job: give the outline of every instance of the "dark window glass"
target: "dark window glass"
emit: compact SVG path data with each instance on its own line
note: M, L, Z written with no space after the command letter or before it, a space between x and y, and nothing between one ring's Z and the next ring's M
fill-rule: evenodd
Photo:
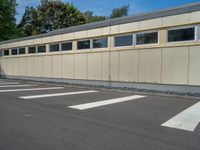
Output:
M3 55L3 50L0 50L0 57L4 56Z
M12 55L17 55L18 54L18 50L16 49L12 49L11 51Z
M46 51L46 46L38 46L38 53L45 53Z
M73 50L72 49L72 42L67 42L69 43L63 43L61 44L62 50L63 51Z
M194 40L195 38L195 28L193 27L194 28L179 29L173 30L169 30L168 33L168 42L172 42L183 41L187 41Z
M78 41L78 49L90 49L90 40L86 40L84 41Z
M25 48L19 48L19 54L25 54Z
M145 33L137 34L136 37L136 43L137 45L148 44L153 44L158 43L158 32L155 32L151 33Z
M36 52L36 47L29 47L28 50L29 54L37 53Z
M124 46L129 46L133 45L133 36L131 35L127 35L125 36L116 36L115 39L115 47Z
M94 39L93 42L93 48L104 48L108 47L108 39L106 38L102 38L98 39Z
M4 56L8 56L9 54L9 50L4 50Z
M59 44L51 44L50 47L50 52L54 52L59 51Z

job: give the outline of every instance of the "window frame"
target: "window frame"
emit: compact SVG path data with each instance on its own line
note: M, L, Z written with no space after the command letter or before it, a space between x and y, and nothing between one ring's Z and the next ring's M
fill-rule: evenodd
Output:
M113 38L113 48L119 49L122 48L131 48L135 46L135 41L136 43L135 38L135 34L131 33L133 34L128 34L114 35ZM132 35L132 45L124 46L115 46L115 37L119 37L128 36L128 35Z
M161 44L160 43L160 30L151 30L149 31L139 32L135 33L135 43L134 43L136 47L143 46L153 46ZM141 44L137 44L137 34L145 34L152 33L156 33L157 32L158 37L157 35L158 41L157 43L153 43Z
M57 53L61 52L61 43L60 42L56 42L54 43L49 43L49 48L48 52L51 53ZM59 50L57 51L51 51L51 45L57 45L58 43L59 47Z
M43 45L37 45L36 48L36 53L38 54L42 54L47 53L47 45L45 44ZM38 52L38 47L42 47L40 46L45 46L45 52Z
M66 52L73 51L73 41L62 41L60 44L60 51L62 52ZM66 44L67 43L71 43L72 45L72 49L68 50L62 50L62 44Z
M199 29L198 25L190 25L188 26L189 25L185 26L173 27L166 30L166 43L168 44L172 43L170 44L177 43L181 43L190 42L188 43L193 42L194 42L198 41L199 37L198 38L198 33ZM195 33L194 34L195 38L194 36L194 40L179 41L170 41L172 42L168 41L168 32L171 30L188 29L189 28L194 28Z
M21 55L26 55L26 47L19 47L18 49L18 53L19 57ZM25 53L24 54L20 54L20 49L21 49L24 48L25 49Z
M91 49L95 50L102 49L108 49L109 47L109 37L108 36L104 36L102 37L96 37L92 39L91 40ZM94 40L98 40L99 39L107 39L107 47L94 48L93 40L94 42Z
M19 55L19 49L17 48L12 48L11 51L11 56L15 56ZM17 54L13 54L13 50L17 50Z
M32 55L37 54L37 46L29 46L28 49L28 55ZM29 48L32 48L35 47L35 53L31 53L29 52Z
M4 49L3 52L3 57L6 57L11 56L10 53L10 49ZM8 55L4 55L4 51L8 51Z
M76 42L77 50L79 51L88 50L92 50L93 45L92 44L92 39L84 39L80 40L77 40ZM82 42L80 41L90 41L90 48L84 49L78 49L78 42Z

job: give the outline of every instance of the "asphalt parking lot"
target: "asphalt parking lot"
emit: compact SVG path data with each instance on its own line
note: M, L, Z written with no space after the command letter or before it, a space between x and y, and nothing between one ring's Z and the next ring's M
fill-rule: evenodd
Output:
M125 92L87 88L68 86L50 85L39 83L24 82L0 80L0 150L199 150L200 148L200 100L198 99L177 97L137 94Z

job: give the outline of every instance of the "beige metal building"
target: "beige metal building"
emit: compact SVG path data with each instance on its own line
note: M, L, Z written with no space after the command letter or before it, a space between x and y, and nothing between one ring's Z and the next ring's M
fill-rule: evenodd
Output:
M171 85L181 85L185 87L198 87L200 83L200 3L195 3L188 5L149 13L114 19L58 30L43 34L34 36L6 41L0 43L0 49L2 52L2 57L0 57L0 73L2 77L12 78L38 80L47 80L74 83L90 84L111 85L135 86L144 85Z

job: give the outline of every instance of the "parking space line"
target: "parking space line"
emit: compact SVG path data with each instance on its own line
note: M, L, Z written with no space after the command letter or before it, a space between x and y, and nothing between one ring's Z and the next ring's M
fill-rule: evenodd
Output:
M67 107L70 108L74 109L83 110L93 108L102 106L107 105L118 103L132 100L137 99L143 98L146 96L137 95L133 95L135 96L130 96L126 97L118 98L107 100L100 101L89 103L77 105Z
M98 91L91 90L90 91L86 91L72 92L63 93L51 94L40 95L28 96L20 96L20 98L25 99L31 99L42 98L53 97L60 96L73 95L80 94L93 93Z
M0 88L4 88L15 87L26 87L37 86L35 85L0 85Z
M0 85L8 85L15 84L19 84L19 82L1 82Z
M189 131L193 132L199 123L200 121L200 102L198 102L187 109L178 114L166 122L160 125L163 126L173 128Z
M37 88L23 89L14 89L4 90L0 90L0 93L9 92L14 92L27 91L33 91L46 90L60 89L64 89L64 87L50 87L48 88Z

